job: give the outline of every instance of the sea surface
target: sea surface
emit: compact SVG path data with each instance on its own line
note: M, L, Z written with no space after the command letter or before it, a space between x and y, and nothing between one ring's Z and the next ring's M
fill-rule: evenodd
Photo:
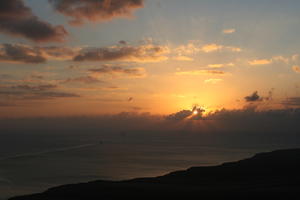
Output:
M41 133L37 134L23 133L2 133L0 136L0 200L13 196L27 194L37 192L41 192L51 187L63 184L85 182L99 179L108 180L118 180L142 177L160 176L172 171L185 169L194 166L204 166L220 164L224 162L234 161L251 156L258 152L280 148L276 146L258 146L237 147L217 145L206 145L196 140L190 139L173 139L169 137L162 137L156 136L151 138L139 137L133 137L123 134L117 137L103 137L103 134L95 135L79 134Z

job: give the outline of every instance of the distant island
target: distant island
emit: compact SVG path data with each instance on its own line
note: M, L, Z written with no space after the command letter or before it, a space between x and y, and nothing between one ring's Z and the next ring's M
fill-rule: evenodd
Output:
M203 199L207 200L212 199L276 199L293 199L300 194L300 149L289 149L287 150L279 150L271 152L257 154L253 157L235 162L225 163L217 166L203 167L193 167L183 171L172 172L163 176L148 178L140 178L122 181L95 181L91 182L66 185L51 188L42 193L16 197L11 198L10 200L73 200L128 199L163 199L165 200L174 198L189 199Z

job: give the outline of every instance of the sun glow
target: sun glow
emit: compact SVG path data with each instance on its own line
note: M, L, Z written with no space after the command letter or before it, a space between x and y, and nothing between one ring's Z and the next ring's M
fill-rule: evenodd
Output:
M198 111L196 109L194 112L193 110L193 115L197 115L198 113Z

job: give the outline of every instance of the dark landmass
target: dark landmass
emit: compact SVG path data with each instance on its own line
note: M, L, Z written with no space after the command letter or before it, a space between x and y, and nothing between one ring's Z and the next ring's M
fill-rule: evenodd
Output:
M256 198L263 199L294 199L300 196L300 149L292 149L288 150L280 150L267 153L261 153L256 155L251 158L235 162L225 163L221 165L208 167L193 167L186 170L173 172L163 176L151 178L141 178L123 181L96 181L84 183L65 185L49 189L42 193L11 198L11 200L79 200L102 199L166 199L177 198L190 199L194 198L205 199L222 199L226 198L233 199L252 199Z

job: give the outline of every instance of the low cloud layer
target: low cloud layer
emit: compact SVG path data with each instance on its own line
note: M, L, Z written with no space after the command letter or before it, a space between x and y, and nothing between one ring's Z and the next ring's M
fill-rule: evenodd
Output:
M300 109L295 109L260 111L261 112L246 109L236 110L227 110L223 109L218 111L198 120L194 120L190 118L186 118L182 120L170 120L165 116L143 113L139 114L135 113L122 113L114 115L105 115L94 117L73 117L49 118L5 119L0 120L1 133L9 132L14 133L31 134L35 133L44 134L67 134L69 136L81 134L86 137L87 134L96 136L105 142L107 141L148 142L153 141L160 142L164 141L181 143L190 142L199 145L216 145L242 147L258 147L262 145L290 145L300 145L299 133L300 131L299 123L300 117ZM183 111L176 116L188 116Z
M91 0L84 0L86 1L78 0L48 0L54 6L55 10L64 15L71 18L70 24L77 25L84 23L84 21L90 21L94 22L99 21L107 21L117 17L131 17L133 11L144 6L144 0L97 0L99 1Z
M66 30L65 30L63 26L54 26L47 22L43 21L33 14L30 8L25 6L23 0L2 0L0 3L0 32L10 35L14 36L21 37L31 40L35 42L61 42L65 40L65 38L68 34Z

